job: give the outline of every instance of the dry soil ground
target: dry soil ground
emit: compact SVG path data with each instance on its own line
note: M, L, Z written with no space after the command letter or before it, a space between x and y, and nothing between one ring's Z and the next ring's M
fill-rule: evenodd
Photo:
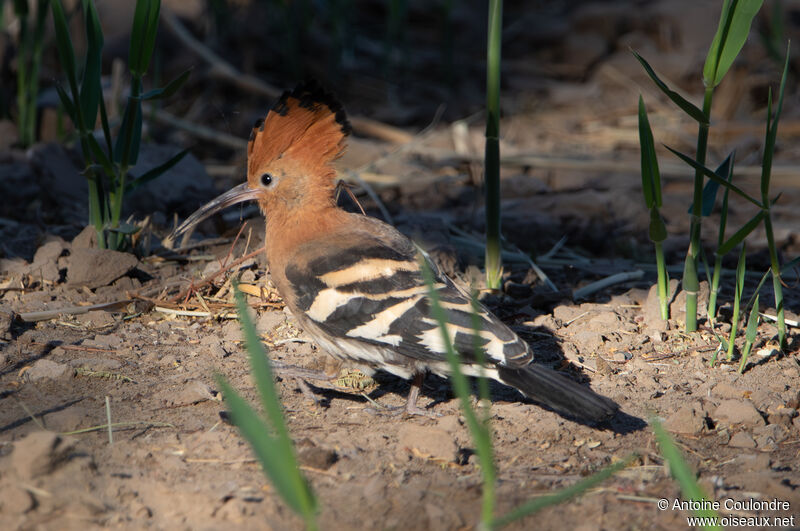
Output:
M509 241L505 290L485 302L534 347L539 362L554 366L619 402L624 413L604 426L584 426L532 404L508 388L493 386L492 425L498 469L498 511L504 513L523 501L568 485L633 451L641 455L631 467L579 499L547 510L514 525L519 529L673 529L686 527L688 511L658 508L658 500L680 497L645 421L651 413L663 418L711 500L777 500L789 503L789 511L756 510L747 505L720 509L722 516L795 516L782 527L800 526L800 363L797 328L790 328L788 351L775 350L775 326L762 322L755 351L744 375L733 364L707 365L718 344L704 317L698 334L682 333L680 293L670 323L661 322L653 299L646 212L640 198L635 104L643 91L657 139L691 153L696 129L655 91L627 49L631 45L648 57L664 76L697 99L697 77L718 9L716 2L582 3L557 21L536 48L522 27L547 18L518 19L509 31L503 153L522 158L504 165L504 231ZM85 232L85 184L70 150L45 142L26 152L11 147L0 152L0 470L0 527L6 529L152 528L157 529L295 529L302 523L280 502L236 429L226 423L213 375L222 374L251 400L256 400L236 319L231 319L231 276L248 286L260 333L274 361L321 368L325 357L296 327L271 286L261 253L240 261L263 245L263 226L253 210L236 210L202 225L191 249L177 253L159 247L177 209L182 217L223 187L240 182L241 150L221 167L219 158L189 159L129 200L143 224L135 254L92 250L91 230ZM309 402L292 378L278 378L277 385L304 470L320 500L323 529L464 529L475 527L480 512L480 473L460 411L446 381L429 377L420 400L437 418L385 416L382 407L403 404L408 383L380 373L372 383L353 377L314 387L320 403ZM440 124L403 146L358 134L340 165L373 185L398 227L424 242L447 272L466 284L478 278L475 238L483 231L475 162L481 151L481 119ZM779 74L754 37L716 100L710 161L737 149L742 186L755 191L767 85L776 86ZM791 81L777 157L774 190L784 192L775 208L776 239L786 261L800 250L796 83ZM665 154L665 210L670 236L665 245L670 263L681 265L688 230L689 174ZM573 290L620 271L636 273L628 280L574 301ZM750 238L751 291L766 266L763 230ZM553 294L514 252L515 245L537 257L560 291ZM371 108L353 96L345 104L382 120L403 115L394 107ZM787 318L797 321L800 296L791 276L786 292ZM754 213L744 202L732 201L730 227L738 227ZM728 276L717 331L727 335L731 296ZM150 143L142 167L163 159L175 150ZM114 430L111 445L105 425L107 398ZM763 313L774 314L768 289L761 297ZM369 198L360 196L372 215L381 215ZM234 126L234 133L245 138L250 125ZM522 49L538 49L536 57L519 58ZM76 308L115 302L80 314ZM238 239L240 217L251 218ZM270 104L259 98L252 115ZM430 116L425 105L408 113ZM450 113L470 108L454 102ZM547 254L565 236L564 247Z

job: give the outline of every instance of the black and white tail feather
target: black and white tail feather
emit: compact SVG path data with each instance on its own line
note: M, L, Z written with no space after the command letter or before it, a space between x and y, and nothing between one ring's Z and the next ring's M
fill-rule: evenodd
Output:
M373 218L354 215L354 222L365 230L330 235L323 241L307 242L295 251L284 272L296 296L292 310L308 333L332 355L407 378L430 371L446 377L450 372L441 331L432 316L427 291L418 259L420 250L407 238L393 228ZM478 342L486 354L486 375L563 414L590 421L601 421L614 415L619 408L614 402L548 368L533 363L533 354L528 345L486 308L478 305ZM475 376L478 372L472 301L422 253L434 273L436 290L448 317L448 332L463 365L463 373Z

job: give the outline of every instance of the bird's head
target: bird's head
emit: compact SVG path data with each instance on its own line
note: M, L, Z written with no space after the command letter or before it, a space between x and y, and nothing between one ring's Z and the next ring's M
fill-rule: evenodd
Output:
M331 95L312 82L299 84L292 92L285 92L263 120L257 121L251 133L247 149L247 181L222 194L197 210L169 237L173 240L206 218L227 207L245 201L256 201L265 216L283 216L320 206L329 206L333 204L335 170L331 164L345 149L344 139L350 132L350 127L341 104Z

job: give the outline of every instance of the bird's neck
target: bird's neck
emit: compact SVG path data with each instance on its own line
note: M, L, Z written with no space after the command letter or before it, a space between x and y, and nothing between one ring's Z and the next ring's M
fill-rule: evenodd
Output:
M275 208L266 211L266 248L268 261L272 269L285 267L286 262L297 247L303 244L323 237L336 231L345 221L347 213L336 206L332 199L327 201L316 201L308 203L299 208Z

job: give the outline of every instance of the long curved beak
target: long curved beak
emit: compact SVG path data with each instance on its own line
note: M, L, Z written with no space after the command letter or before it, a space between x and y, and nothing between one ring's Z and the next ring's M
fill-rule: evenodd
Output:
M235 204L247 201L256 200L260 190L248 188L248 183L244 182L217 197L198 209L185 220L167 239L174 242L178 237L192 228L205 219L226 208Z

